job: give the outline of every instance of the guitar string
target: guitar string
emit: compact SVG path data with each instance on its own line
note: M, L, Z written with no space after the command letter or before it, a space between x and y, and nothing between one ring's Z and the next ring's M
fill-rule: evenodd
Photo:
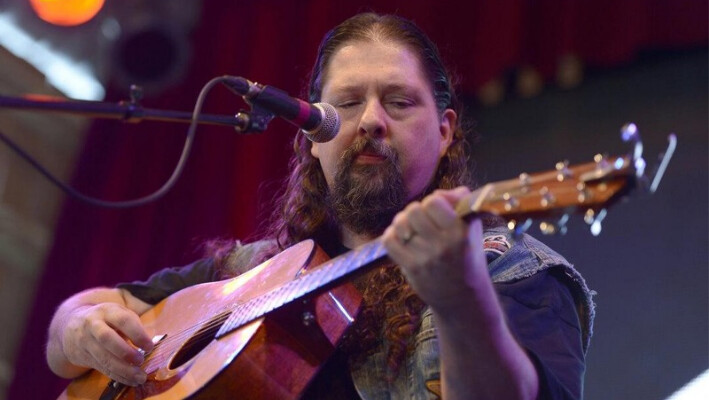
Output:
M194 325L165 339L165 342L181 341L187 337L193 337L200 341L203 336L212 335L213 329L221 324L222 328L215 334L216 338L226 325L226 332L220 334L227 333L307 293L311 289L310 281L315 280L318 286L325 282L330 282L334 276L338 278L351 271L340 272L338 266L352 264L357 265L361 257L371 263L375 258L370 256L377 253L377 246L381 247L378 239L369 243L356 251L345 253L338 263L338 257L329 261L334 266L315 269L312 273L304 274L305 278L288 282L263 295L235 305L227 305L213 317ZM500 182L496 185L497 193L504 188L512 188L517 194L530 185L537 185L545 181L555 182L559 172L555 171L549 172L530 175L527 181L520 187L520 179L512 179ZM568 185L555 187L553 192L557 195L567 195L569 191L575 193L579 190ZM163 352L159 350L150 354L150 360L164 356ZM498 201L503 200L502 196L494 193L488 201ZM585 168L586 164L574 170L575 173ZM286 293L275 296L276 292L286 290ZM274 297L282 301L271 304ZM195 336L193 332L197 329L201 330ZM156 347L157 349L165 348L164 344Z
M196 324L164 339L162 344L156 347L146 360L145 365L148 365L148 361L164 357L164 352L160 351L168 342L181 341L186 337L191 336L199 340L202 336L211 335L213 329L221 324L222 328L216 333L215 338L227 325L227 333L305 294L312 289L312 283L317 283L315 289L325 282L330 282L334 277L338 278L352 271L338 271L343 266L351 265L353 261L357 261L362 258L370 262L376 258L371 256L376 253L378 257L386 254L377 254L381 244L377 239L356 250L346 253L341 257L335 258L299 279L288 282L263 295L244 302L225 306L223 310L207 320L200 321ZM530 176L529 184L536 184L557 176L557 172L551 172ZM562 192L578 192L575 186L564 185L553 189L558 196ZM519 180L501 181L498 186L502 187L506 186L519 187ZM286 288L286 293L275 298L282 300L275 305L271 304L275 292L284 290ZM502 198L495 194L489 201L498 201ZM201 333L193 334L195 329L199 329ZM327 264L332 264L328 268Z
M523 189L526 185L534 185L539 184L544 181L557 182L557 177L561 171L555 170L529 174L525 183L520 178L516 178L500 181L494 184L497 189L503 189L507 187ZM567 178L573 179L574 176L582 175L583 173L592 171L597 169L597 163L592 162L568 167L568 171L573 175Z
M177 341L181 342L187 337L193 337L198 340L207 335L212 335L213 328L220 325L227 326L228 332L252 320L257 316L264 314L282 305L296 297L303 291L301 286L292 284L293 282L308 284L309 279L316 278L320 275L325 274L324 281L329 282L332 276L339 275L337 266L351 263L353 257L356 262L360 257L369 260L369 254L365 250L372 249L372 253L376 253L376 240L358 251L345 253L339 264L337 258L331 260L334 267L319 268L305 275L306 278L288 282L284 285L278 287L262 296L234 305L227 305L214 316L196 323L164 339L158 349L164 349L168 343ZM285 286L289 289L283 296L275 296L286 300L274 306L270 304L275 291L282 291ZM162 357L163 353L159 350L150 355L154 358ZM509 183L514 185L517 181L511 180L501 182L501 184ZM544 179L537 175L531 178L535 181ZM200 333L193 334L198 328ZM317 279L316 283L323 282Z
M242 319L247 322L254 319L252 315L250 316L249 314L262 315L273 309L278 307L269 305L263 307L255 313L248 307L258 302L265 297L272 296L274 292L283 289L284 285L275 290L271 291L265 295L260 296L242 304L231 312L238 314L246 314ZM338 273L337 268L332 267L328 268L320 268L315 270L307 276L318 278L317 277L325 272L330 272L330 274L325 275L326 280L321 277L317 280L316 284L321 285L323 281L327 282L330 275L342 276L350 271L346 270ZM217 318L212 318L213 321L208 324L201 324L206 328L202 328L200 333L193 336L196 338L207 335L211 335L210 331L212 327L221 324L226 324L227 321L223 322ZM171 336L171 340L164 339L169 343L182 338L188 335L192 336L192 332L199 326L192 326L180 333ZM369 250L369 254L377 254L377 256L381 256L381 250L377 252L377 247L382 247L372 241L372 245L360 250ZM150 359L154 360L159 358L164 359L165 351L161 351L167 343L163 343ZM349 261L346 259L341 259L338 265L343 265L345 266L354 264L343 261ZM295 283L301 284L310 283L306 280L289 281L290 284ZM282 304L289 302L292 295L286 297L285 301L279 302ZM244 308L245 305L248 311L246 313L242 312L240 313ZM301 289L296 292L301 293ZM231 327L229 331L234 330ZM334 262L333 265L338 266ZM172 353L171 349L168 350ZM330 261L336 261L335 259Z
M287 283L278 289L285 292L279 296L279 301L276 306L268 305L269 309L265 310L266 313L297 298L302 296L308 292L332 281L334 276L338 278L348 273L347 265L352 265L350 259L352 256L360 251L354 251L335 258L328 262L331 266L316 269L305 274L303 279L298 279ZM236 314L225 323L226 329L221 329L228 331L246 322L254 316L251 315Z
M183 340L189 337L197 341L203 340L206 336L216 336L213 332L214 328L225 324L230 320L229 315L234 314L244 316L243 320L254 320L253 315L264 314L273 309L272 305L267 304L264 306L262 300L264 297L273 295L273 293L283 289L283 285L271 291L265 295L257 297L240 304L235 307L231 306L223 307L228 311L217 314L215 317L209 318L207 323L203 322L191 326L184 330L173 335L169 336L170 340L166 338L163 342L157 349L150 359L163 364L166 354L171 356L174 350L170 347L165 345L177 342L182 345ZM146 370L148 365L152 368L152 363L148 364L148 360L146 357ZM243 322L236 327L242 326L247 322ZM199 333L193 334L196 329L199 329Z
M347 253L335 258L330 261L331 265L330 267L319 268L308 272L304 277L317 278L315 279L310 279L315 281L315 286L307 280L297 280L291 281L280 288L286 290L283 296L283 301L279 302L278 306L282 305L315 289L323 285L323 283L328 283L337 278L341 277L349 272L347 265L358 265L352 263L351 260L355 254L360 253L369 247ZM244 320L251 317L248 315L235 315L230 322L237 324L245 322ZM301 288L305 285L305 289Z
M202 332L198 335L208 335L213 327L220 325L227 325L228 332L282 305L303 294L302 288L296 284L309 284L309 278L320 278L315 283L329 282L334 274L338 277L344 274L339 274L337 266L351 264L353 260L356 266L360 257L370 262L374 259L367 251L371 253L377 253L377 246L381 244L374 241L367 246L356 251L345 253L344 258L331 260L332 266L317 269L303 276L307 278L290 281L261 296L235 306L226 306L227 312L231 314L224 321L220 317L210 318L211 322L206 324L201 320ZM276 296L282 300L274 306L269 304L275 291L281 291L285 288L289 289L284 295ZM196 326L191 326L180 334L173 335L172 340L181 339L188 334L191 335ZM567 185L554 190L557 194L561 191L577 191ZM537 175L531 178L532 183L551 179ZM519 186L516 180L509 180L500 183ZM491 201L499 200L500 196L492 196ZM544 175L557 177L555 172ZM257 303L265 301L265 305ZM324 278L317 276L325 274Z
M167 345L176 342L180 345L187 337L199 342L208 336L217 337L226 325L226 332L221 333L223 335L305 294L311 289L321 286L323 282L329 282L350 272L346 267L350 265L360 265L362 259L370 262L384 254L380 254L382 246L378 239L354 251L349 252L333 259L304 275L299 279L293 280L275 288L264 295L253 298L245 302L226 305L213 316L190 326L160 341L151 352L147 354L143 364L144 368L148 371L165 363L167 356L174 353L172 347ZM560 192L579 191L574 187L565 185L553 190L558 196ZM538 175L530 178L530 183L536 184L549 178ZM511 185L519 186L516 180L502 181L500 186ZM500 196L493 196L489 201L499 201ZM286 293L275 296L276 292L286 290ZM216 333L212 332L218 325L222 327ZM548 173L544 176L557 176L553 173ZM272 300L280 300L273 305Z
M347 268L343 271L337 271L352 264L348 258L356 257L371 261L369 254L376 253L377 242L373 241L370 245L359 249L361 250L345 253L350 257L330 259L331 267L322 264L322 268L318 268L307 274L303 278L291 281L270 291L265 294L236 305L227 305L218 313L214 316L199 322L163 339L147 356L143 364L147 371L156 363L164 364L166 352L173 353L172 348L166 345L176 342L182 343L184 339L191 337L198 341L207 336L212 336L212 329L220 325L225 326L234 315L241 317L240 325L230 327L228 331L235 329L285 304L294 298L302 296L314 283L316 287L321 286L323 282L330 282L332 276L340 277L349 272ZM281 297L282 301L275 306L271 305L269 299L264 302L263 298L272 297L275 292L289 285L294 286L287 294ZM195 330L199 330L198 334L194 334ZM301 287L305 285L305 290Z
M565 185L550 189L549 194L556 195L557 201L559 197L569 197L578 198L578 195L584 193L578 189L575 185ZM529 193L522 192L520 188L519 192L512 192L508 191L503 193L498 192L492 193L488 201L491 202L498 202L505 201L504 197L505 193L512 195L520 194L523 197L532 197ZM586 200L583 201L567 202L566 206L591 206L593 202L591 196L588 196ZM609 187L607 187L608 192L611 196L623 188L616 189ZM544 196L538 191L534 191L533 195L540 197ZM557 206L548 206L549 209L559 208L558 204ZM608 201L604 198L601 198L602 202ZM530 211L523 210L524 213L529 213ZM593 193L585 193L587 195Z
M166 345L176 342L182 343L184 339L189 337L199 341L208 336L219 336L229 332L307 293L315 282L317 288L324 282L330 282L334 277L338 278L351 271L339 271L342 266L357 265L363 259L370 262L377 258L372 255L383 256L379 252L381 244L377 239L356 250L346 253L329 261L318 268L303 275L303 278L287 282L283 285L277 287L265 294L241 303L227 305L214 315L165 338L147 355L144 363L145 367L152 366L151 360L163 360L167 352L173 353L172 347ZM556 176L555 172L530 177L530 182L535 184L545 180L551 180L547 176ZM283 290L287 288L287 293L275 297L281 301L271 304L275 292ZM519 186L517 179L500 182L500 186L513 185ZM562 191L578 191L566 185L555 189L555 193ZM213 334L213 329L219 326L223 328ZM500 196L492 196L491 201L499 200ZM220 333L226 325L226 332Z
M377 240L369 243L356 251L345 253L343 258L339 257L331 260L329 268L325 265L303 276L304 278L291 281L270 291L266 294L236 305L228 305L205 325L203 321L165 339L169 341L181 340L187 336L193 336L194 329L201 328L199 333L193 337L197 338L211 334L212 329L218 325L227 326L227 333L307 293L308 289L312 286L310 281L315 280L316 288L324 282L330 282L333 276L340 277L351 271L340 272L338 267L350 264L358 265L359 258L363 258L369 262L376 259L369 254L376 254L381 245ZM559 188L554 188L554 192L558 195L562 192L579 192L575 187L565 185ZM544 176L551 176L557 177L555 173L548 173L543 176L537 175L529 181L533 183L550 179ZM283 290L287 287L287 291L284 295L276 296L280 300L275 306L270 304L275 292ZM515 180L508 180L500 183L519 186ZM489 201L499 201L500 196L493 196ZM159 350L152 358L157 358L163 355ZM377 254L378 258L384 254ZM306 289L301 288L305 285Z

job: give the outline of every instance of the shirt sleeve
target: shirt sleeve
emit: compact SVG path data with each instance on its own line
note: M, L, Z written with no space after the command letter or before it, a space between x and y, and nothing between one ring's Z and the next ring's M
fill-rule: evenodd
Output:
M583 394L583 379L585 371L585 361L580 324L572 291L577 289L573 282L562 269L552 267L525 279L510 283L500 283L495 285L500 296L500 301L508 320L508 325L520 344L525 349L536 368L539 377L540 387L539 399L581 399Z
M146 280L117 284L117 288L125 289L137 298L149 304L156 304L163 299L180 290L193 285L213 281L218 279L215 263L210 259L202 259L191 264L180 267L166 268L153 274Z

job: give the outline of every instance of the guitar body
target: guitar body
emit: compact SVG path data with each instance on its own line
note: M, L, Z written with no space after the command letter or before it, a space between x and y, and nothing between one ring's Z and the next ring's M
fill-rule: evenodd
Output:
M73 381L61 395L60 399L181 399L188 398L211 399L226 398L265 399L286 399L297 398L332 352L359 309L361 297L351 284L343 284L323 293L291 303L218 338L214 336L228 315L224 310L235 304L261 296L291 281L299 274L315 270L328 256L311 241L304 241L290 248L244 274L232 279L192 286L170 296L142 315L141 319L150 335L163 337L146 359L143 365L148 375L146 383L138 387L130 387L112 383L111 379L96 371L91 371Z

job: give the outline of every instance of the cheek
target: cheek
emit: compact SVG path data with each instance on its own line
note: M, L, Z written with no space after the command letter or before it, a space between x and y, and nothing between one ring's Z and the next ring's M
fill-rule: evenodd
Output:
M338 160L339 159L337 149L332 142L319 144L314 150L313 155L317 158L319 162L327 183L329 187L332 187L332 182L333 182Z
M420 132L409 140L407 144L402 147L400 154L406 186L409 191L410 196L414 196L418 194L427 187L434 175L440 159L440 138L429 131Z
M429 149L422 151L408 151L403 157L403 172L411 181L412 186L426 186L432 177L436 169L439 159L438 154Z

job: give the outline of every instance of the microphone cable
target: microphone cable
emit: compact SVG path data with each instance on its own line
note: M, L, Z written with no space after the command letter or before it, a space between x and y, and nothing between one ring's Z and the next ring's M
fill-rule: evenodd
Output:
M29 154L7 136L0 129L0 140L4 142L7 146L20 156L52 183L64 192L71 197L92 205L107 208L121 209L135 207L147 204L160 198L166 194L174 185L182 173L193 144L199 117L207 94L215 86L225 78L218 77L211 80L203 86L196 101L192 116L192 120L188 129L181 155L171 175L165 183L153 193L136 199L120 201L109 201L85 195L71 187L57 178Z

